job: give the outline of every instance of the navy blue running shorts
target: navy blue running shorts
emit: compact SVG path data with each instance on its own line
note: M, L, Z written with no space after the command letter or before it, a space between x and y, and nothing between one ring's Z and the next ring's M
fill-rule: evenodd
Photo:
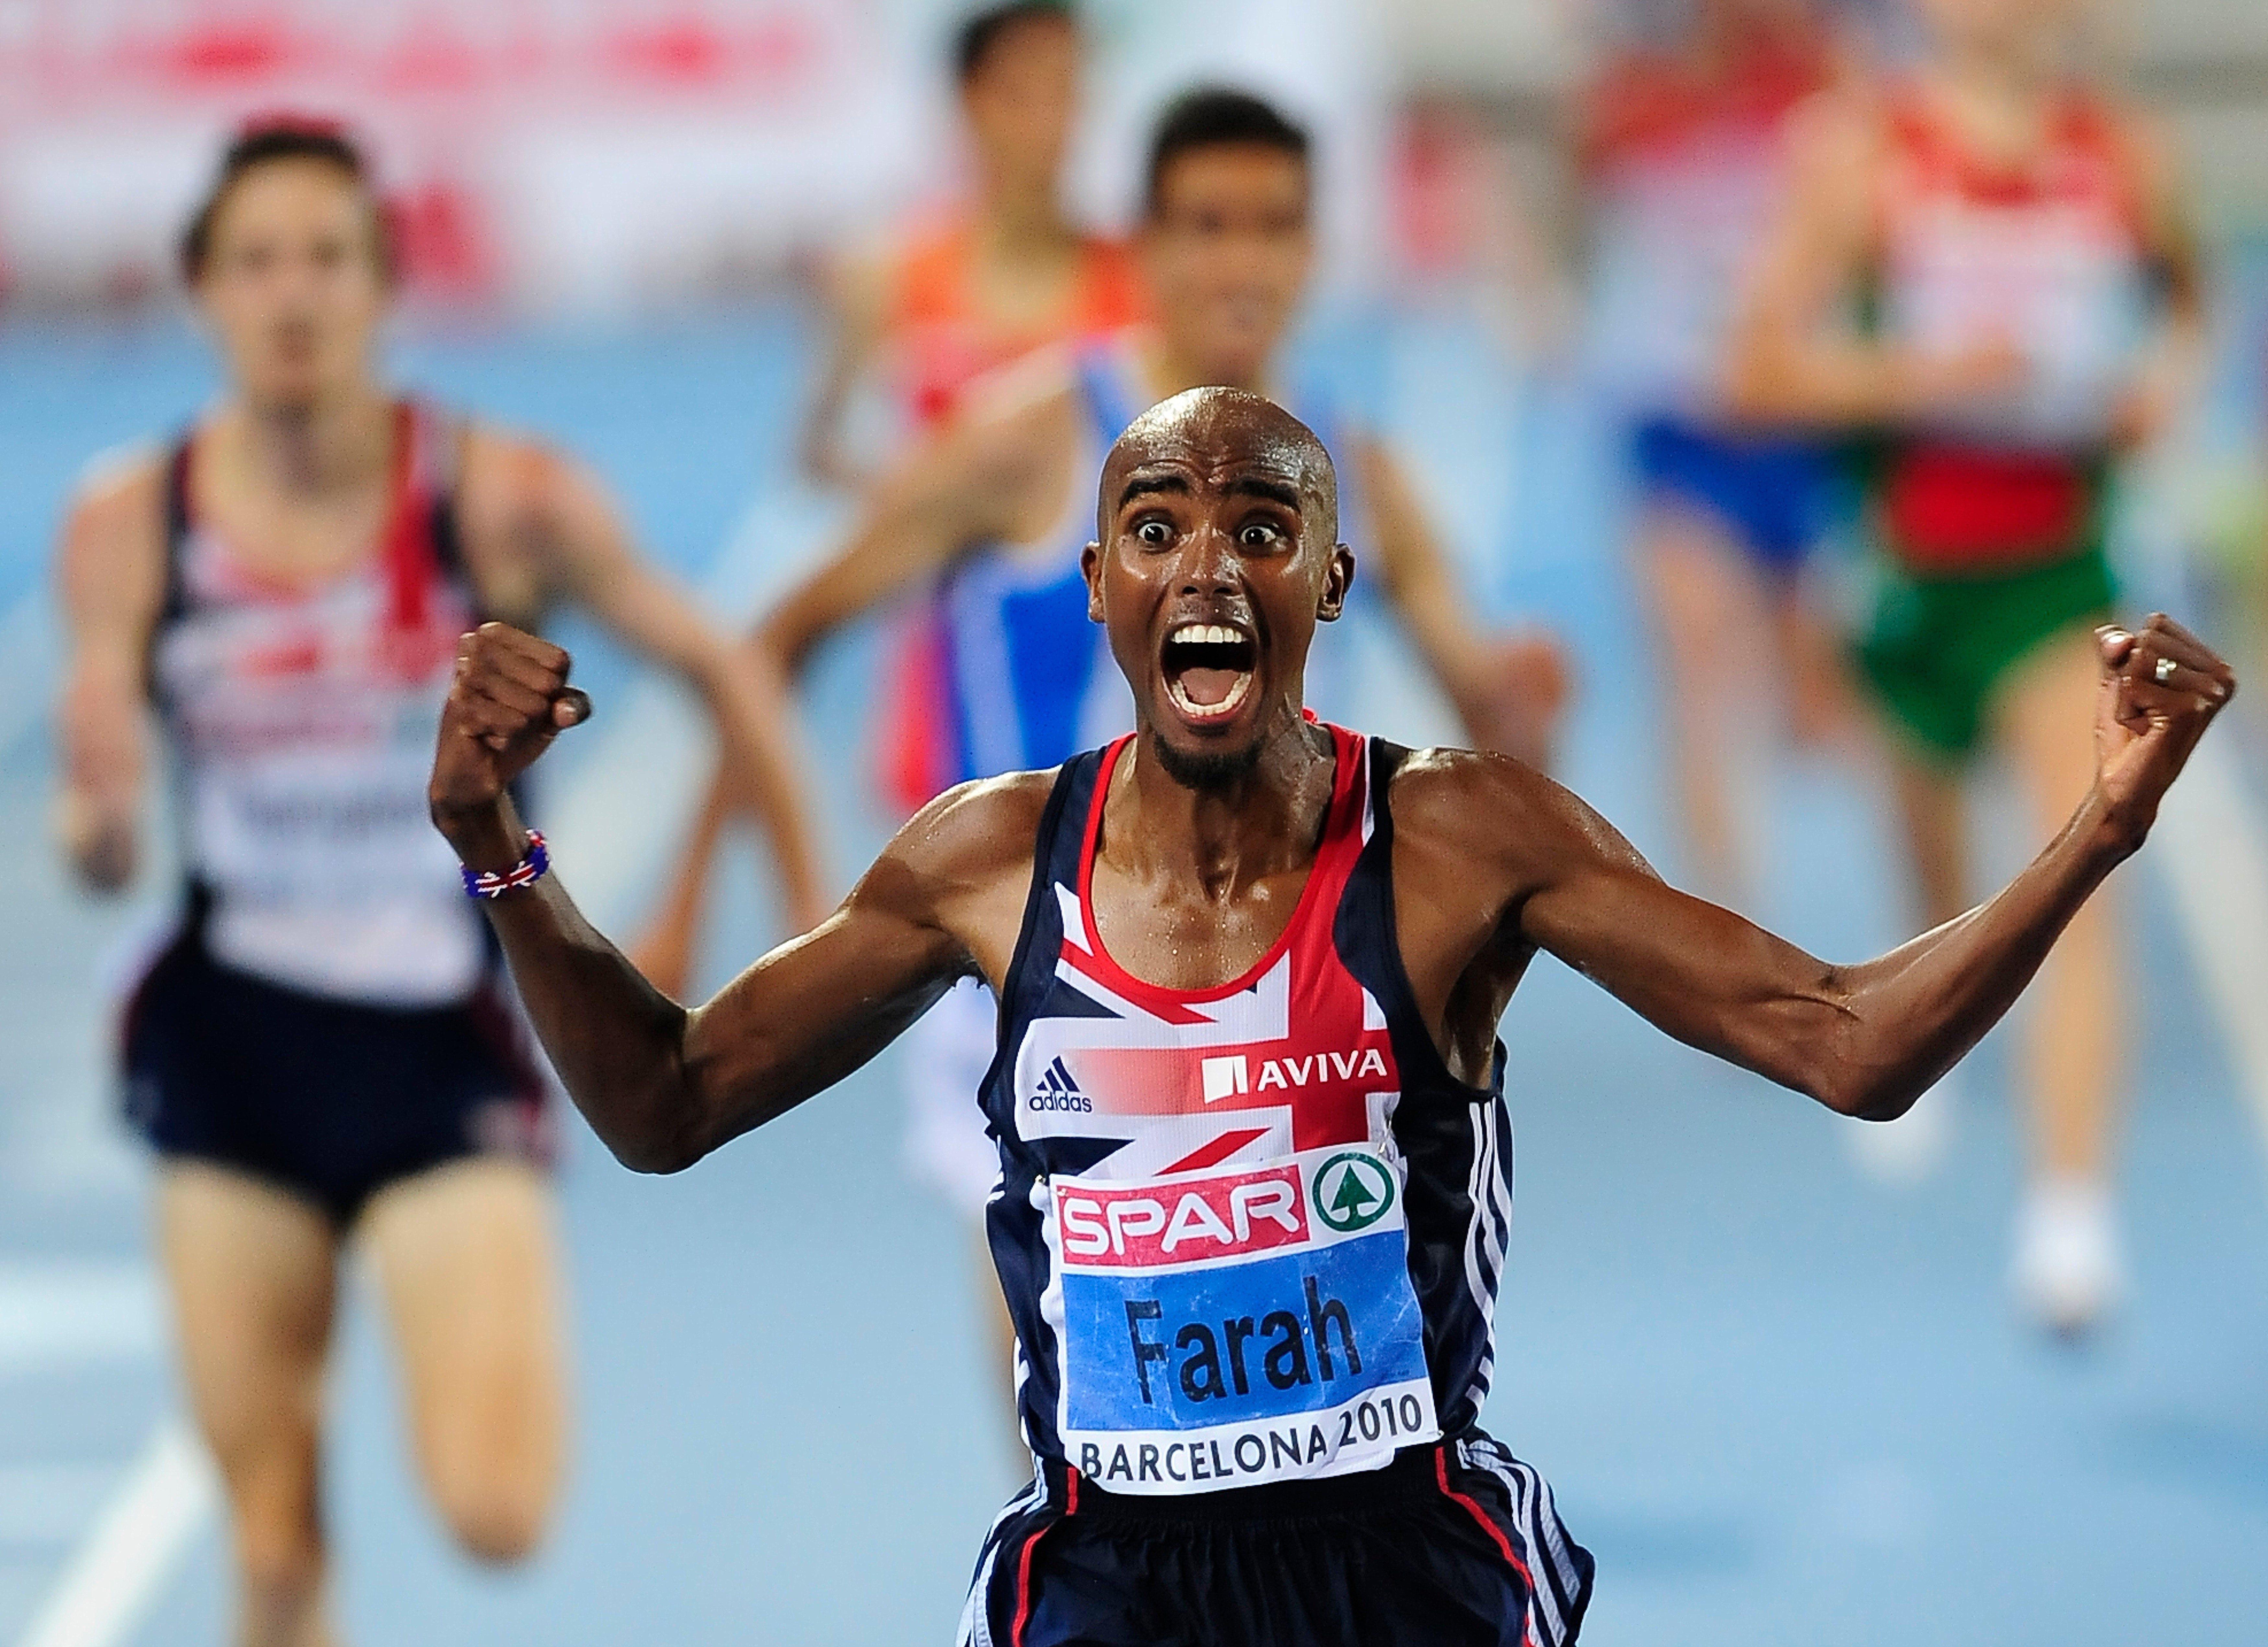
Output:
M504 1154L549 1164L554 1143L549 1082L529 1034L500 982L487 983L465 1004L395 1009L309 994L229 967L214 959L191 927L152 965L130 1000L123 1028L126 1118L163 1156L204 1161L240 1171L312 1201L344 1230L379 1189L436 1166L476 1155Z
M1592 1586L1593 1558L1565 1533L1542 1478L1477 1430L1457 1441L1403 1451L1381 1471L1171 1499L1107 1494L1068 1467L1052 1461L996 1521L978 1564L960 1631L961 1647L1556 1647L1575 1642Z

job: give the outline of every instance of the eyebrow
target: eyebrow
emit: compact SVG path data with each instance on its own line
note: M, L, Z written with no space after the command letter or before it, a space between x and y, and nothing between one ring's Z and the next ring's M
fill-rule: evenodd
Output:
M1192 489L1185 476L1171 472L1145 476L1138 474L1130 478L1118 498L1117 507L1122 510L1138 498L1167 493L1185 496L1191 495Z
M1298 513L1304 503L1300 491L1296 485L1248 473L1233 479L1223 489L1226 495L1261 498ZM1194 490L1185 476L1171 472L1130 477L1119 496L1117 507L1122 510L1137 499L1160 494L1191 496Z
M1302 505L1301 492L1296 486L1256 475L1248 474L1233 480L1225 489L1227 495L1256 497L1277 503L1295 513L1300 512Z

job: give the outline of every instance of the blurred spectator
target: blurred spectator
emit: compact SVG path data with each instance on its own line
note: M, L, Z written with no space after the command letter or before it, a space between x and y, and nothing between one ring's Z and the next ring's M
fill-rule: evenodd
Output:
M2201 336L2200 272L2174 168L2157 134L2132 108L2079 80L2068 68L2081 18L2079 0L1926 0L1926 54L1913 72L1885 85L1846 89L1807 114L1793 153L1794 185L1752 292L1732 372L1739 404L1756 415L1872 434L1867 511L1877 586L1859 659L1893 739L1900 799L1927 925L1956 918L1969 903L1962 778L1988 748L2009 756L2041 834L2059 830L2092 781L2099 658L2089 630L2112 616L2116 595L2103 543L2115 457L2161 429L2187 391ZM2083 1331L2113 1302L2122 1282L2110 1164L2126 1018L2115 902L2097 897L2073 924L2042 975L2023 1066L2032 1160L2011 1277L2024 1309L2058 1331ZM1832 324L1845 304L1865 314L1863 329Z

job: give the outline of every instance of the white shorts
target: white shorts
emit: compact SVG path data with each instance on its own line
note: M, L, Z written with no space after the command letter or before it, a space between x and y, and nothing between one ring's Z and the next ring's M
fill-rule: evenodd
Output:
M958 983L902 1037L901 1068L907 1103L905 1162L908 1171L972 1218L981 1218L988 1198L1000 1175L999 1157L979 1102L979 1089L997 1052L998 1009L992 992L980 981L965 979Z

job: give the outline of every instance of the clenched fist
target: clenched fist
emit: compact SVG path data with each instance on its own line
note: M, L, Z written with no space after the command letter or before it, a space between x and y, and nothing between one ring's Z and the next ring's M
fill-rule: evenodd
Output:
M2104 670L2096 715L2097 790L2121 843L2138 846L2154 821L2160 801L2211 721L2233 697L2237 684L2229 666L2193 634L2161 613L2153 615L2138 631L2109 625L2096 631Z
M490 622L460 639L452 687L442 713L429 795L430 816L468 867L484 871L507 868L521 856L522 845L505 805L507 787L548 748L560 731L590 719L589 696L566 683L572 660L563 649L502 623Z

